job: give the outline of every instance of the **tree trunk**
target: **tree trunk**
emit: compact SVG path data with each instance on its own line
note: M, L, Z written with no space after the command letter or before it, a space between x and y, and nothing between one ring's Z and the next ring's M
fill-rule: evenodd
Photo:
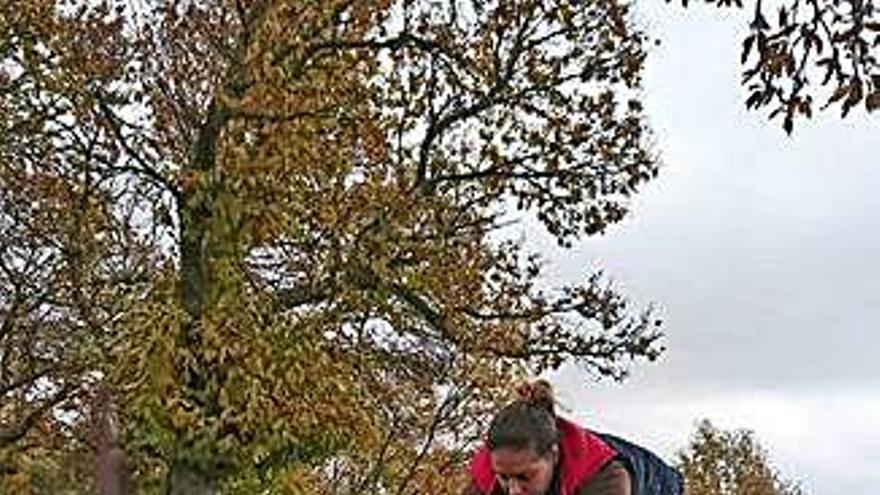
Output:
M216 419L216 398L205 396L208 383L221 380L217 368L202 360L198 354L203 341L199 324L206 312L210 311L213 299L212 294L216 289L211 278L211 267L216 261L210 248L212 223L215 212L215 184L206 181L202 177L194 183L181 189L178 206L180 221L180 257L179 294L180 300L189 318L180 329L180 344L188 349L195 357L195 361L187 371L188 379L181 384L184 389L181 394L200 408L199 413L211 419ZM206 457L189 461L178 458L170 461L171 466L167 477L168 495L212 495L217 493L217 473L212 469L204 467L206 462L210 463L215 457L211 452L202 454ZM184 168L184 175L189 174L199 177L210 172L215 166L217 143L230 114L220 103L212 102L208 108L206 120L199 130L192 159ZM177 432L179 440L183 432Z

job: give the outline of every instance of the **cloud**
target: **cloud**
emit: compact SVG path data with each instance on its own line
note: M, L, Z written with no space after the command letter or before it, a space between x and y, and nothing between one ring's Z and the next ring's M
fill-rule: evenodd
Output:
M844 122L832 113L802 124L791 139L763 116L743 111L744 91L738 87L738 17L722 18L713 8L676 9L663 2L639 2L651 33L664 39L650 56L646 84L646 107L666 166L658 178L633 199L633 214L602 237L589 239L572 251L564 251L540 240L534 241L550 259L555 281L577 281L590 269L602 268L638 306L656 302L666 322L668 352L659 363L635 365L632 379L623 384L597 384L570 368L554 376L571 414L591 426L628 436L670 458L685 445L697 419L710 418L720 427L753 429L784 474L803 480L809 494L875 495L880 484L880 473L872 462L880 448L880 385L880 361L876 357L880 342L880 231L875 230L880 203L880 167L876 155L880 119L859 115Z

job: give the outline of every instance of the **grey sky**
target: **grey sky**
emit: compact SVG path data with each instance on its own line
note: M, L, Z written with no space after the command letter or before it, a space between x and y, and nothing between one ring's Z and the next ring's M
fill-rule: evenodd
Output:
M802 122L791 139L777 125L743 109L745 94L739 87L739 33L747 21L746 14L720 15L714 7L693 6L688 10L656 0L642 0L640 8L650 33L661 37L664 43L652 49L647 71L647 108L666 166L659 177L635 199L633 215L602 237L588 240L570 252L546 247L558 279L576 280L587 267L601 266L636 303L657 302L666 323L668 353L656 364L639 364L627 384L588 384L584 376L570 369L555 376L571 414L594 426L633 436L668 456L684 445L696 419L706 417L723 427L753 429L786 475L803 480L807 493L864 495L880 493L880 471L868 461L880 452L880 429L874 423L880 416L880 232L876 229L880 205L880 116L868 117L861 111L844 122L828 111L812 122Z

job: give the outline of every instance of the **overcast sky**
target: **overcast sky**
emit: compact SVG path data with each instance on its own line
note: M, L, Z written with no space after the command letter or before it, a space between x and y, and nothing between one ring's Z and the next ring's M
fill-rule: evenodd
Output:
M875 495L880 492L880 470L870 462L880 453L880 331L880 233L877 228L880 211L880 115L868 118L862 111L842 122L834 112L823 112L818 120L800 123L792 139L761 115L744 111L745 92L738 86L740 34L748 20L746 14L722 15L713 8L697 5L687 10L656 0L643 0L639 8L651 34L664 40L648 57L646 106L666 168L635 200L632 216L606 233L564 253L546 246L557 278L575 281L589 267L602 267L637 304L657 303L665 323L667 352L657 364L638 364L626 384L592 384L585 375L571 369L555 376L563 405L586 424L634 438L668 458L685 445L697 419L706 417L722 428L751 428L786 476L801 480L808 493L819 495Z

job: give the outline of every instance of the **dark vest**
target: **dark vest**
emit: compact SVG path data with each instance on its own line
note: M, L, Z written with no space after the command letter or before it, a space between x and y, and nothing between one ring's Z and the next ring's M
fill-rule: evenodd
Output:
M617 459L624 463L632 479L633 495L682 495L684 487L683 477L678 470L670 466L657 456L648 450L642 447L615 436L603 433L595 433L617 453Z

